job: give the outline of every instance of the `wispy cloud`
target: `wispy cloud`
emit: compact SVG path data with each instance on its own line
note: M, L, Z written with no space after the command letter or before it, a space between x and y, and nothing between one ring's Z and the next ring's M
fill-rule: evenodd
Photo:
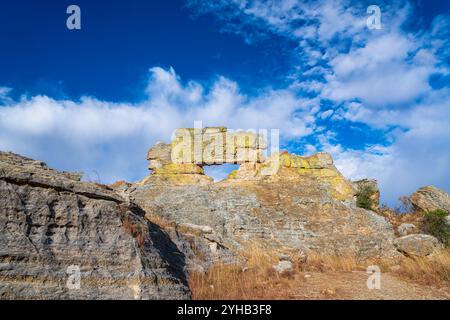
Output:
M291 88L306 97L312 97L323 109L316 115L321 119L331 119L329 125L314 135L316 143L305 145L306 151L324 150L332 152L340 169L350 178L372 177L378 179L382 185L383 199L391 203L400 195L406 194L425 184L432 184L450 190L449 149L450 95L447 76L450 70L448 65L449 49L448 41L450 17L444 14L436 17L428 30L414 24L415 18L414 5L408 1L383 1L379 3L382 14L382 30L369 30L366 26L366 8L370 3L341 0L325 1L303 1L285 0L279 1L247 0L221 1L210 2L198 0L190 0L190 8L204 14L214 14L226 27L222 30L235 32L254 41L257 37L272 33L298 43L292 57ZM333 129L336 125L348 127L348 123L362 123L378 129L385 130L384 137L391 144L369 145L364 149L355 149ZM443 80L441 86L433 86L429 80L434 76ZM222 14L226 6L227 14Z

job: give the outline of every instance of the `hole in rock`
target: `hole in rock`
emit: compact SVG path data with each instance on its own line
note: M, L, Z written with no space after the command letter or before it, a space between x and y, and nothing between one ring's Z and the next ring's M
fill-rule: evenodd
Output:
M216 182L217 182L227 178L228 174L232 172L233 170L237 170L240 166L237 164L221 164L223 165L218 165L204 166L203 168L205 172L205 174L213 178L215 183Z

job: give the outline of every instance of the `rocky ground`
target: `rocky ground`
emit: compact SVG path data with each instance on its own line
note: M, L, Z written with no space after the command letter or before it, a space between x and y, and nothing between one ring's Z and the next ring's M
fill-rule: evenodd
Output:
M299 283L297 289L286 295L283 299L298 299L302 300L321 299L329 299L372 300L446 300L450 299L450 287L437 287L414 283L410 281L406 281L394 275L388 274L382 274L380 289L375 289L369 290L366 285L368 274L362 271L354 271L348 272L307 273L309 277Z

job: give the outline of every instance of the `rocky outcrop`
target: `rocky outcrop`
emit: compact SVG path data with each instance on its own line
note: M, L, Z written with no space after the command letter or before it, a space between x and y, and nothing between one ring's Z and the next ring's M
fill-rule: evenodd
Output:
M427 256L433 253L434 251L442 246L438 240L434 237L430 235L420 234L412 234L395 239L394 244L399 250L407 255L414 256Z
M422 212L426 212L433 211L439 209L443 210L450 213L450 196L443 190L437 188L433 186L426 186L419 189L414 193L410 196L410 200L415 209Z
M398 252L393 245L394 233L390 224L382 217L370 211L356 207L355 200L356 190L350 181L346 180L336 168L330 155L326 153L320 153L307 157L282 152L273 154L265 160L259 158L242 162L239 169L231 173L226 180L216 183L198 183L193 180L184 180L180 184L175 176L185 179L182 173L174 173L172 179L163 179L164 173L156 169L147 177L141 181L126 188L126 193L145 210L149 218L158 217L169 223L165 223L173 240L187 257L192 257L192 252L199 248L203 248L201 254L209 264L225 256L229 257L253 242L271 249L284 249L298 253L316 251L325 254L345 254L354 255L362 259L376 257L388 257L397 256ZM172 165L194 165L202 168L207 162L194 163L194 154L188 154L187 162L178 163L172 158ZM250 142L260 138L254 138L242 146L251 148L259 145ZM180 227L188 225L202 226L181 231ZM186 235L191 238L190 243L195 242L195 247L182 240ZM151 161L160 157L151 149ZM227 129L214 129L222 135ZM168 149L167 145L163 148L167 156ZM173 141L170 148L173 155ZM227 149L226 145L217 149ZM186 129L190 133L194 129Z
M296 181L263 182L243 181L226 181L207 186L195 185L158 185L138 185L129 190L132 197L147 212L178 224L190 223L211 227L214 232L200 235L210 241L216 241L218 246L233 251L244 249L246 244L254 242L271 249L286 248L297 252L311 250L323 253L336 254L353 254L363 258L395 255L395 249L392 244L393 238L393 229L385 219L370 211L354 207L332 198L314 178L306 178Z
M232 183L238 183L248 181L253 181L257 184L287 184L300 181L311 182L311 187L318 187L325 193L333 199L341 201L354 202L356 191L350 182L344 178L334 165L331 155L326 153L320 152L311 156L304 157L286 152L272 154L264 163L249 163L245 166L241 165L239 169L231 173L227 180Z
M9 153L0 152L0 299L182 299L190 297L184 272L184 257L161 229L144 218L144 212L137 206L127 201L108 187L80 181L81 175L60 172L50 169L43 163Z
M149 168L154 173L146 179L140 184L159 184L167 182L180 185L195 184L209 184L213 182L213 179L205 175L203 167L205 166L229 163L230 164L239 164L258 163L264 160L263 152L267 147L265 140L261 135L251 132L234 132L223 127L209 127L200 129L190 128L177 129L170 144L159 142L148 151L147 158L149 161Z
M162 142L159 142L147 152L147 160L149 160L149 169L154 173L141 183L146 184L155 184L166 183L168 182L172 184L205 184L212 183L213 179L205 175L202 166L192 163L177 163L172 161L172 148L170 144L166 144Z

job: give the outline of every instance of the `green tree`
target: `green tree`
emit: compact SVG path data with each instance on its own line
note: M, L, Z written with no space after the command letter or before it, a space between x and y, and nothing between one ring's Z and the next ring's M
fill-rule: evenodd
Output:
M424 231L429 234L432 235L442 242L445 246L449 246L450 232L450 224L448 223L446 218L449 213L443 210L438 209L430 212L425 213L424 218Z
M375 193L375 190L369 186L364 186L357 192L356 197L357 197L356 202L357 206L368 210L372 210L373 202L372 197Z

